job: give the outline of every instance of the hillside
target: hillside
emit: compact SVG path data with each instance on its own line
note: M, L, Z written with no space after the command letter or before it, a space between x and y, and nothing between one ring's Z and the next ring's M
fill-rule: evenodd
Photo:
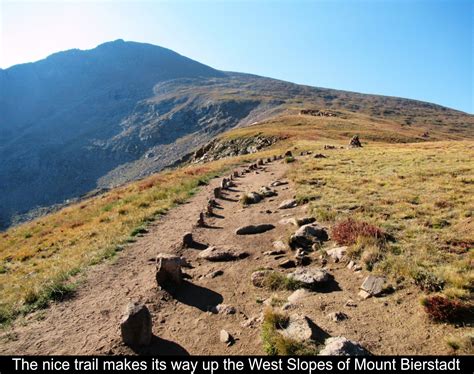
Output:
M0 227L6 228L12 223L39 214L21 215L38 207L46 207L71 200L95 190L102 190L144 177L173 164L194 149L208 142L211 138L232 128L244 126L289 114L296 121L301 110L330 110L336 113L335 121L354 122L347 132L353 132L362 123L370 124L374 129L399 128L419 141L446 139L473 139L473 116L432 104L410 100L303 86L251 75L219 71L160 47L118 40L87 51L73 50L55 54L41 61L0 70L0 192Z

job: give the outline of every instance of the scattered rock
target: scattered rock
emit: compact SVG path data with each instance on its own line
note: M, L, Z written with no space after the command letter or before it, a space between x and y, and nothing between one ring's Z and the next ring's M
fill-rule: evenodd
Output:
M182 284L183 278L181 267L182 262L181 258L175 255L163 253L160 253L157 257L156 261L157 263L156 279L158 286L159 286L165 289Z
M125 314L122 319L120 324L122 340L127 346L145 346L150 344L152 337L152 320L151 315L148 309L145 305L136 302L128 304Z
M251 281L254 286L257 287L261 288L265 286L264 285L265 278L269 272L268 270L260 270L252 273L251 277Z
M343 260L347 252L347 247L345 246L341 247L338 247L326 250L327 255L333 259L333 261L337 263L338 262Z
M288 209L293 208L297 206L297 201L294 199L284 200L279 206L278 209Z
M236 230L236 234L239 235L250 235L263 233L267 231L271 230L275 228L275 226L271 224L260 224L258 225L250 225L244 226Z
M270 187L275 187L285 185L289 184L287 183L289 182L277 180L273 182L270 185Z
M183 241L182 244L183 248L191 248L195 245L195 241L194 240L191 232L187 232L183 237Z
M207 277L212 279L222 275L224 274L224 271L222 270L217 270L215 271L214 271L208 274Z
M277 250L281 250L285 251L287 247L283 241L279 240L273 242L273 248Z
M283 261L278 265L278 266L282 268L287 269L296 267L296 265L295 261L288 259Z
M211 246L206 249L200 252L199 257L206 260L213 262L233 261L237 259L246 257L248 254L245 252L237 252L231 249L227 248L219 248Z
M298 227L308 224L313 223L317 220L313 217L305 217L301 218L297 218L295 221L297 226L300 226Z
M306 298L311 295L311 293L305 289L299 289L295 291L288 297L288 301L291 303L296 304Z
M362 145L359 139L359 137L360 136L356 135L352 137L349 144L349 147L354 148L358 148L362 147Z
M271 256L276 256L285 254L287 252L284 250L273 250L271 251L267 251L263 253L264 255Z
M357 307L357 303L352 300L353 299L348 299L344 305L348 307Z
M332 337L325 340L325 345L319 353L320 356L366 356L371 354L358 343L347 339L344 337Z
M246 194L245 195L245 203L248 204L254 204L259 203L262 199L262 195L256 192L251 192Z
M232 306L225 304L220 304L214 307L213 306L212 312L218 314L228 315L232 315L236 313L236 308Z
M314 332L313 325L312 321L306 316L295 314L289 316L287 325L282 329L277 331L284 336L298 342L306 342L313 339Z
M311 248L313 244L322 242L328 240L329 238L327 231L316 223L313 223L301 226L295 233L291 235L289 244L292 249L300 248Z
M233 342L233 338L230 334L230 333L223 329L220 332L220 341L223 343L227 343L225 344L231 345Z
M329 273L323 269L314 268L310 269L306 268L300 268L287 275L287 277L301 283L306 287L311 288L326 282L329 281L330 277Z
M383 291L383 287L385 282L385 278L383 277L379 277L371 275L370 275L365 278L365 279L363 283L360 288L364 291L368 293L373 296L377 296L381 294Z
M263 196L265 197L269 197L276 196L277 194L275 191L268 187L264 186L262 187L261 187L258 193Z
M328 319L333 321L335 322L339 322L348 319L348 317L345 313L341 312L332 312L334 313L329 313L327 316Z

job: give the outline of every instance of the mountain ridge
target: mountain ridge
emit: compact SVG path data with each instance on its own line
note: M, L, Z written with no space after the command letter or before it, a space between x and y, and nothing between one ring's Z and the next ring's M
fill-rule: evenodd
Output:
M420 133L437 131L453 138L472 137L472 116L434 104L413 100L355 93L300 85L255 75L219 71L168 49L144 43L128 42L119 39L85 51L75 49L56 53L38 62L18 65L0 72L0 156L4 161L0 167L0 205L3 209L0 218L0 227L7 227L15 216L39 206L49 206L99 188L105 188L143 177L173 164L186 154L231 128L246 126L286 114L298 114L300 110L307 108L339 110L358 121L365 115L371 121L390 121L404 127L419 128Z

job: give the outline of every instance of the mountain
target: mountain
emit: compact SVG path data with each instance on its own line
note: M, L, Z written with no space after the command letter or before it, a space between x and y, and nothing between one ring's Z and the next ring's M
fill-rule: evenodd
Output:
M334 111L346 118L367 118L381 126L390 123L419 131L419 135L430 133L433 138L463 139L473 137L473 116L433 104L418 101L304 86L252 75L219 71L164 48L148 44L116 40L86 51L74 50L57 53L37 62L19 65L0 71L0 227L6 227L18 220L18 216L38 207L47 207L98 189L108 188L148 175L174 163L215 136L231 128L249 125L283 115L297 114L305 109Z

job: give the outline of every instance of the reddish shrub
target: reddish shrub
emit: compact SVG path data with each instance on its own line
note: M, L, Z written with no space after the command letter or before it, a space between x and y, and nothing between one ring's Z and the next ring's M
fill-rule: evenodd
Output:
M454 322L463 319L468 311L469 307L467 304L457 300L452 300L442 296L431 296L423 300L423 304L425 311L432 320L443 322Z
M382 230L378 227L373 225L366 222L353 220L352 218L348 218L335 224L332 228L331 233L331 238L336 241L340 245L348 245L355 244L358 238L361 237L374 238L381 241L385 239L385 235Z

